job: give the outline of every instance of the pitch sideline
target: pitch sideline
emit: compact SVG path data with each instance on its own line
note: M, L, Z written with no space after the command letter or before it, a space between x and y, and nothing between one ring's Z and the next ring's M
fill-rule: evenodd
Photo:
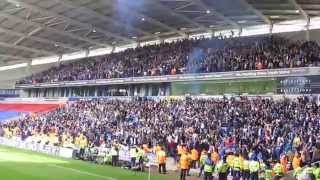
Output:
M77 173L87 175L96 177L109 180L117 180L117 179L112 177L104 176L101 175L88 172L79 170L78 169L70 168L62 166L50 164L51 165L47 165L49 166L62 169L71 171Z

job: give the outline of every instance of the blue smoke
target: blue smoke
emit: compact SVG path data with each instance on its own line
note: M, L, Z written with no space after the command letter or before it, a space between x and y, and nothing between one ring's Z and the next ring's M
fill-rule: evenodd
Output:
M189 57L188 59L187 66L189 73L199 73L201 67L201 63L204 61L205 55L204 50L196 47L197 48L194 48L188 56ZM199 94L200 90L199 84L195 81L192 81L191 84L191 90L192 94Z
M145 0L116 0L116 4L113 5L115 6L114 10L117 17L117 18L121 20L119 21L124 23L127 25L124 30L128 33L129 36L134 36L137 34L134 34L130 28L130 27L134 27L135 22L137 22L141 21L141 17L133 16L131 12L132 10L136 11L136 12L145 8Z

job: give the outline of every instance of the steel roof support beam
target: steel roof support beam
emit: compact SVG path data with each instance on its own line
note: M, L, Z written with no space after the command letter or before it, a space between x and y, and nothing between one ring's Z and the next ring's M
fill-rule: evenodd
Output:
M305 12L307 11L303 11L305 10L295 1L297 0L289 0L294 6L298 11L299 9L299 12L303 17L306 21L309 21L309 15Z
M176 29L167 25L167 24L161 22L153 18L147 16L138 12L133 9L130 9L130 14L131 14L135 17L140 17L145 19L145 21L146 21L157 26L162 27L160 28L166 29L170 31L173 31L183 36L187 36L187 34ZM113 6L112 3L112 1L105 1L105 3L109 6ZM148 37L157 37L154 34L148 33ZM107 16L103 16L104 21L105 19L105 17ZM60 0L55 0L60 2L62 1ZM95 10L94 12L96 13ZM145 38L144 36L143 38Z
M225 16L216 10L212 7L210 7L207 5L201 0L195 0L196 5L197 4L204 9L206 9L210 11L210 13L211 13L224 21L231 25L235 28L240 30L241 28L242 27L235 22L229 18Z
M54 55L56 54L54 53L43 50L41 50L33 48L23 46L11 44L6 43L2 42L0 42L0 46L10 48L22 50L31 52L39 54Z
M103 21L107 20L108 22L116 24L121 26L125 26L128 27L133 30L145 35L151 35L150 33L138 28L132 27L114 20L114 19L111 18L107 16L101 14L95 11L85 7L77 5L69 1L63 0L54 0L54 1L63 5L64 6L72 8L78 10L87 14L91 16L92 16L96 17ZM109 2L108 0L107 2Z
M124 40L125 41L134 42L136 42L132 40L121 36L116 35L112 33L99 28L94 28L92 25L75 20L65 16L59 14L54 12L47 9L42 8L31 4L25 3L24 0L6 0L9 2L15 4L19 4L23 7L27 8L40 13L47 16L54 16L60 18L64 20L68 23L74 24L81 27L85 28L89 30L92 29L96 29L96 31L98 31L104 34L108 37L113 37ZM106 46L110 47L112 45L106 44L103 45ZM88 38L80 37L83 39L90 39ZM97 42L95 43L98 44L102 44L98 42ZM91 40L91 42L95 42L94 40Z
M86 38L79 36L72 34L74 33L70 33L63 31L61 31L39 23L33 22L29 20L23 19L17 16L12 15L4 13L0 11L0 16L1 16L5 18L9 19L23 23L38 27L41 27L46 30L53 33L58 34L62 36L66 36L73 39L90 43L90 44L94 44L96 45L106 47L104 46L111 47L106 44L101 43L88 38Z
M12 30L7 29L0 27L0 32L3 32L7 34L11 34L12 35L21 37L21 38L17 40L14 44L14 45L18 45L20 43L25 39L29 39L35 41L44 43L52 45L57 45L67 49L77 50L81 50L81 48L76 48L66 44L49 40L43 38L31 36L33 35L37 32L38 32L43 29L40 27L27 34L22 33Z
M206 31L212 33L212 30L210 28L206 27L203 25L179 13L160 3L156 1L152 1L153 5L154 5L160 8L165 10L166 11L179 18L193 25L201 28L201 29Z
M248 0L240 0L240 4L241 3L250 10L252 11L258 16L262 19L263 19L264 22L270 25L272 24L272 21L260 11L253 7L253 5L251 5L251 4L246 1Z
M30 59L19 56L10 55L6 54L0 54L0 57L8 58L12 59L21 60L27 61L30 60Z

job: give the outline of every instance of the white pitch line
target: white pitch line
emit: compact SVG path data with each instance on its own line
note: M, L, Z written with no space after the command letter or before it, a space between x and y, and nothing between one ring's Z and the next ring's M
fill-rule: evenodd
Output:
M83 171L76 169L66 167L52 164L49 164L51 165L47 165L49 166L58 168L71 171L77 173L91 176L100 178L110 180L117 180L116 178L104 176L97 174L92 173L84 171Z

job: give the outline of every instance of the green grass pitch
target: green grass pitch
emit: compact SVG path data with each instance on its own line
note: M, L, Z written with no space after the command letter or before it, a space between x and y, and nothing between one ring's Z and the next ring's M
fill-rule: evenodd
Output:
M34 152L17 149L8 147L0 146L0 180L148 180L148 173L134 172L127 170L104 165L98 165L87 162L82 161L58 158ZM172 180L172 177L166 176L151 176L151 180Z

